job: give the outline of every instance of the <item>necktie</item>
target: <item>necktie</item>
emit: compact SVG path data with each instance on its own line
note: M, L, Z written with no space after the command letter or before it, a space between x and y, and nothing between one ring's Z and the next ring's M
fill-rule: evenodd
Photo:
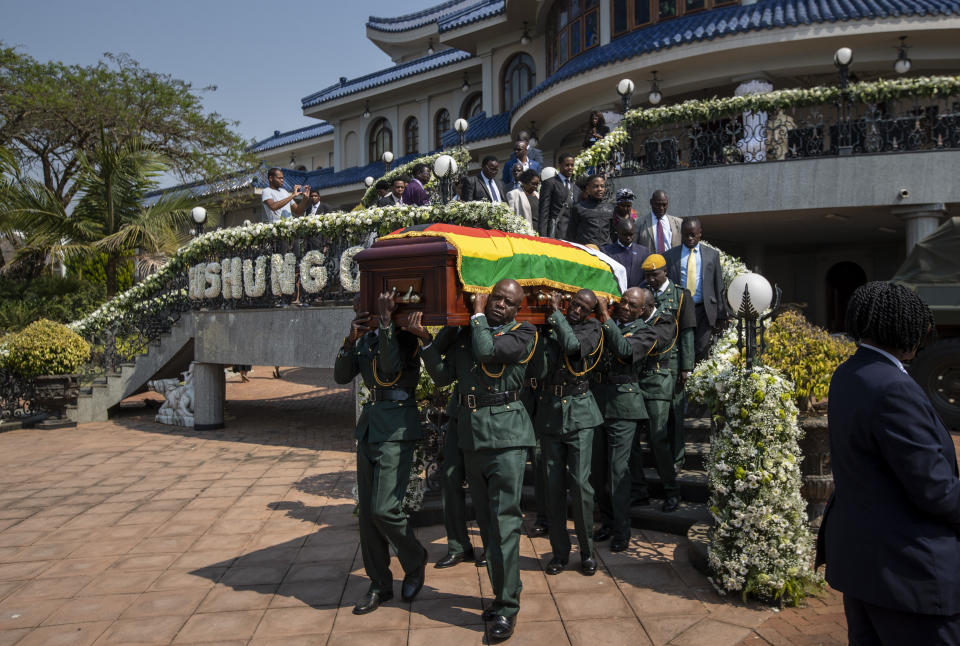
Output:
M657 249L659 254L663 254L666 250L666 242L665 244L666 237L662 218L659 218L657 228Z
M495 203L501 201L500 197L495 185L491 179L487 179L488 187L491 197L491 201Z
M693 249L689 249L686 273L686 289L690 292L691 296L695 295L697 286L697 270L695 253Z

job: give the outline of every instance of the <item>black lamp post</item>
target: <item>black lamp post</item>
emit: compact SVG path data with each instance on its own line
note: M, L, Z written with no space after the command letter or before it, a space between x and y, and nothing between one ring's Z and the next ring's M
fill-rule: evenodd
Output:
M204 225L207 219L207 213L205 208L201 206L196 206L191 211L191 216L195 224L195 235L198 236L202 235L204 231Z
M634 82L628 78L624 78L617 83L617 93L621 96L622 108L622 112L625 113L630 109L632 94L635 88Z
M853 51L847 47L841 47L834 53L834 63L840 73L840 91L837 102L838 126L837 124L838 140L837 150L839 155L852 155L850 114L850 102L848 93L849 75L849 67L853 59Z
M752 372L754 360L764 351L764 322L769 319L775 309L779 306L781 291L778 287L771 287L770 283L760 274L746 273L735 278L728 289L727 296L731 309L737 317L737 349L745 353L746 373ZM763 314L769 308L770 312Z
M385 151L381 158L385 165L385 174L390 172L390 168L393 160L394 160L394 154L390 151Z
M461 117L457 119L454 123L454 128L458 135L459 141L459 146L463 148L464 144L465 132L469 129L469 124L467 120Z
M452 180L458 169L457 161L450 155L445 154L440 156L435 160L433 169L434 175L438 178L440 186L440 200L441 204L446 204L453 198L453 191Z

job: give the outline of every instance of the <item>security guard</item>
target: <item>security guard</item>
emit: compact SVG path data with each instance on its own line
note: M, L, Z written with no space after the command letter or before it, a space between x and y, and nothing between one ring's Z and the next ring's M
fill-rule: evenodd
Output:
M677 484L676 470L667 427L668 416L677 376L669 368L668 361L675 345L677 334L677 322L670 313L657 308L654 295L648 288L642 288L645 309L641 315L649 326L661 332L664 339L647 357L640 374L639 383L649 417L646 424L654 462L664 490L665 501L661 507L664 512L674 512L679 507L679 488ZM643 468L639 438L635 438L631 460L633 504L644 506L649 504L649 491Z
M425 367L439 386L457 380L459 393L457 418L460 446L463 451L466 474L486 551L487 567L495 599L483 617L489 622L488 635L493 640L504 640L513 634L521 589L519 565L519 544L522 515L520 504L522 484L528 449L536 444L532 423L519 397L527 366L535 351L537 332L534 326L514 320L524 297L522 288L515 280L503 279L494 286L490 295L476 294L469 327L462 329L452 347L443 357L430 342L430 334L422 327L420 314L414 312L406 329L426 341L422 355Z
M368 592L354 607L354 614L366 614L393 597L393 582L390 566L390 545L394 546L405 574L401 590L402 599L412 600L423 586L427 551L417 540L402 508L402 498L407 487L414 456L415 441L423 437L414 394L420 371L417 339L408 333L395 331L391 318L396 306L393 293L381 293L378 301L379 327L372 330L369 312L358 312L335 360L334 375L336 383L347 384L359 373L370 392L370 400L364 404L356 427L360 541L365 570L371 582ZM354 301L354 310L359 310L359 300Z
M590 390L588 374L600 361L603 345L603 335L599 321L588 317L597 305L597 298L591 290L583 289L570 300L565 317L561 312L561 295L553 293L549 302L552 311L547 320L549 331L541 337L533 369L541 383L534 426L542 446L547 488L550 493L547 506L550 541L553 554L545 569L547 575L556 575L563 571L568 563L571 544L566 524L568 482L572 501L573 517L580 555L580 571L587 576L595 574L597 565L593 555L592 529L594 504L592 488L589 481L594 430L602 425L603 418Z
M654 292L657 308L670 313L678 323L678 337L666 358L665 365L673 376L674 388L670 403L668 419L666 423L667 435L677 472L682 469L685 457L684 420L686 407L685 384L693 370L695 361L695 341L696 317L692 298L688 290L668 279L665 258L658 254L652 254L642 263L647 286Z
M601 518L601 526L594 535L595 542L611 539L610 551L617 552L626 550L630 536L629 508L631 483L629 460L638 424L649 417L637 379L647 356L657 345L665 342L662 332L647 325L641 317L644 310L643 291L637 287L628 289L614 309L615 318L611 318L605 299L598 298L598 317L602 322L605 346L600 366L594 372L592 391L604 418L603 431L595 433L592 476Z

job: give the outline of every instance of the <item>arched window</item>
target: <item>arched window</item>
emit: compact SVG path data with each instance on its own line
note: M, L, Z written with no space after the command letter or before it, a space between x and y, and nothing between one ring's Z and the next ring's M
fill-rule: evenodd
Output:
M535 64L531 56L525 53L519 53L510 58L504 67L502 79L502 110L506 111L514 107L525 94L533 88L536 82Z
M450 114L448 110L444 108L439 110L436 114L435 119L434 145L436 149L440 149L443 147L442 140L442 134L451 129L451 123Z
M392 133L388 122L384 117L376 121L370 129L369 142L369 162L373 162L379 160L385 151L392 151Z
M410 116L405 122L404 129L404 150L406 155L419 153L419 126L417 117Z
M476 92L467 99L462 106L460 115L462 118L469 119L482 111L482 92Z
M550 11L545 29L547 49L548 72L552 74L569 60L587 50L599 45L599 0L557 0ZM631 0L631 2L652 2L655 0ZM616 9L617 0L613 0ZM663 0L667 2L678 0Z

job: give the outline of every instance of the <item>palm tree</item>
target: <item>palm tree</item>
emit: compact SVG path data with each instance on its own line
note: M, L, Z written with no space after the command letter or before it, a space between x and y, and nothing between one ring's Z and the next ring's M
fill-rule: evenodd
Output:
M164 196L152 203L144 205L143 195L156 185L156 180L168 167L143 140L136 138L117 143L106 131L101 131L101 139L89 155L79 154L80 172L77 180L80 198L69 214L54 194L41 183L28 178L10 187L5 206L0 206L0 227L22 231L27 237L18 254L18 258L40 255L44 258L106 257L106 286L108 298L115 295L118 287L118 269L136 253L152 256L173 254L189 237L189 208L197 202L187 194Z

